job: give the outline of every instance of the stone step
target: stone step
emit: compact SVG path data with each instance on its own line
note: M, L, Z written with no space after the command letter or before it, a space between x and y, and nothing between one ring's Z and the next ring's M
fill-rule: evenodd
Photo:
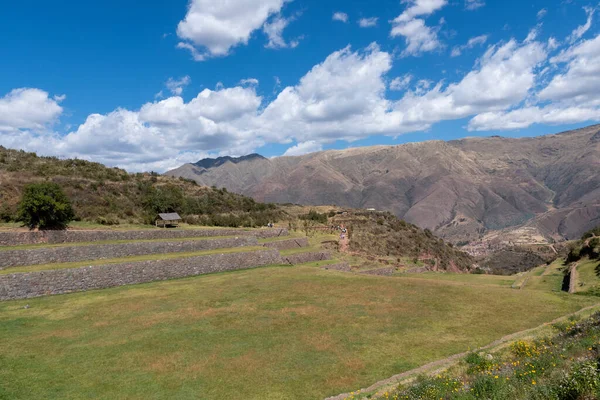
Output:
M253 236L243 236L245 237L196 240L153 242L131 242L127 243L50 247L42 247L33 249L9 250L0 251L0 270L14 267L47 264L75 262L158 254L193 252L229 248L252 246L259 246L257 238Z
M265 238L284 237L289 235L288 230L283 228L267 228L250 230L236 229L190 229L186 230L178 229L129 230L100 230L42 231L17 232L13 231L0 232L0 247L39 244L52 244L86 242L102 241L133 240L172 239L208 237L231 236L251 236L259 238Z
M259 251L218 254L163 260L126 263L68 269L63 269L4 275L0 276L0 300L13 300L84 291L189 277L217 272L232 271L282 263L281 256L277 250L260 250Z

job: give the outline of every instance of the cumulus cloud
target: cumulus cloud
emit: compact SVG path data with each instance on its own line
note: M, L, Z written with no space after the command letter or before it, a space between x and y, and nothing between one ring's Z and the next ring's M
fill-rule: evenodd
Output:
M65 100L66 96L62 95L58 95L50 98L48 93L40 89L28 88L22 88L13 90L0 99L0 133L15 132L22 130L44 131L57 121L64 109L58 104Z
M267 143L289 144L287 155L319 150L326 144L339 140L350 142L376 134L394 137L407 132L424 131L440 121L472 117L468 127L472 130L515 129L535 123L564 123L598 119L600 104L600 37L573 44L548 60L549 44L535 40L519 42L513 39L491 45L463 78L453 82L420 79L411 89L412 75L402 75L390 80L393 56L375 44L357 50L347 47L334 52L312 68L294 85L279 89L276 98L269 102L256 93L257 79L243 79L238 86L204 90L187 103L177 95L158 101L146 103L136 110L118 109L106 114L92 114L77 128L62 136L52 132L52 125L63 112L57 99L38 89L17 89L0 99L0 144L51 154L87 158L133 170L163 170L204 157L224 154L239 155L250 153ZM388 90L405 90L398 100L386 96Z
M485 2L482 0L465 0L465 9L470 10L475 10L485 6Z
M313 140L309 141L303 142L289 148L282 156L299 156L310 153L321 151L324 149L321 144Z
M468 41L465 45L457 46L452 49L451 56L454 57L460 56L464 50L473 48L476 46L485 44L488 38L488 35L481 35L472 38L468 40Z
M376 17L373 17L369 18L361 18L358 23L361 28L364 28L373 27L377 26L378 20L378 18Z
M342 22L347 23L349 19L348 14L347 14L343 12L335 12L332 17L333 20Z
M208 57L227 56L232 48L242 44L247 44L252 33L262 27L272 15L279 14L287 0L232 0L226 1L200 0L190 0L186 16L179 24L177 30L178 37L183 40L177 47L189 50L195 60L202 61Z
M447 0L406 0L410 6L400 15L392 21L391 37L396 37L400 36L404 37L407 46L402 54L403 56L418 55L424 52L429 52L442 47L442 43L438 39L438 32L439 28L426 26L424 19L417 17L426 17L447 5Z
M536 94L536 98L542 105L531 105L503 112L489 112L478 115L470 121L469 126L470 130L511 129L521 129L536 123L556 124L589 121L598 121L600 114L600 35L582 42L561 52L549 61L555 65L566 64L565 72L554 75L547 85Z

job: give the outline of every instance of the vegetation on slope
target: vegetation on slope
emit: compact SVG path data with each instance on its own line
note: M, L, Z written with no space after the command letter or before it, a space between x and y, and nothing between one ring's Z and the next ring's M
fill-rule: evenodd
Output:
M592 259L600 259L600 226L585 233L580 240L573 245L567 257L567 262L575 262L580 260L585 257Z
M443 270L466 271L472 270L475 260L469 255L444 242L427 229L423 230L416 226L399 219L390 213L357 212L348 217L343 216L334 218L334 221L346 224L349 229L351 251L377 256L387 256L401 259L406 257L416 263L420 261L433 270Z
M596 314L580 323L573 320L555 325L556 332L553 336L533 341L518 341L498 354L492 355L477 353L470 353L459 366L444 374L433 377L422 377L414 383L374 397L378 399L435 400L439 399L454 400L487 399L543 400L588 400L600 398L600 314ZM364 398L360 394L349 398Z
M60 186L72 203L76 219L105 224L132 223L152 223L158 212L177 212L189 223L212 226L247 227L262 226L281 218L283 213L276 205L259 203L248 197L230 193L224 189L210 188L198 186L194 181L161 176L155 173L144 173L130 174L118 168L110 168L98 163L75 159L60 159L53 157L40 157L33 153L6 149L0 146L0 221L10 222L16 220L18 204L27 184L42 182L51 182Z

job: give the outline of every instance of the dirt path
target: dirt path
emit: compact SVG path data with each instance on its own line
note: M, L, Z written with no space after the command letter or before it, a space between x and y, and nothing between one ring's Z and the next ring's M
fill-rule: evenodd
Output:
M360 392L366 394L371 393L391 385L396 385L401 381L408 378L424 374L431 375L438 374L449 368L457 362L468 355L472 351L467 351L462 353L456 354L446 358L435 361L412 370L401 373L380 381L364 389L360 389ZM478 351L489 350L505 343L514 341L516 339L541 328L547 326L557 323L570 317L598 307L600 306L600 303L586 307L576 312L557 318L550 322L537 327L507 335L489 344L476 350ZM327 398L324 400L343 400L350 397L351 393L344 393L339 395Z
M342 252L346 253L349 252L349 239L347 234L345 234L343 239L341 238L340 237L339 244L339 251Z

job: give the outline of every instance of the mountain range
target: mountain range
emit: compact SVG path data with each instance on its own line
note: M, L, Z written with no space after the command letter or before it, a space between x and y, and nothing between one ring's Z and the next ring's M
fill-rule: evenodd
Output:
M280 157L268 159L256 154L238 158L207 159L169 171L167 175L192 179L202 185L224 187L231 191L250 196L260 202L291 203L309 205L333 205L356 208L372 208L390 212L407 221L428 229L455 243L476 241L488 233L529 227L550 241L576 238L584 232L600 224L600 124L558 134L529 138L506 138L502 137L472 138L450 141L432 141L391 146L377 146L325 151L294 157Z

